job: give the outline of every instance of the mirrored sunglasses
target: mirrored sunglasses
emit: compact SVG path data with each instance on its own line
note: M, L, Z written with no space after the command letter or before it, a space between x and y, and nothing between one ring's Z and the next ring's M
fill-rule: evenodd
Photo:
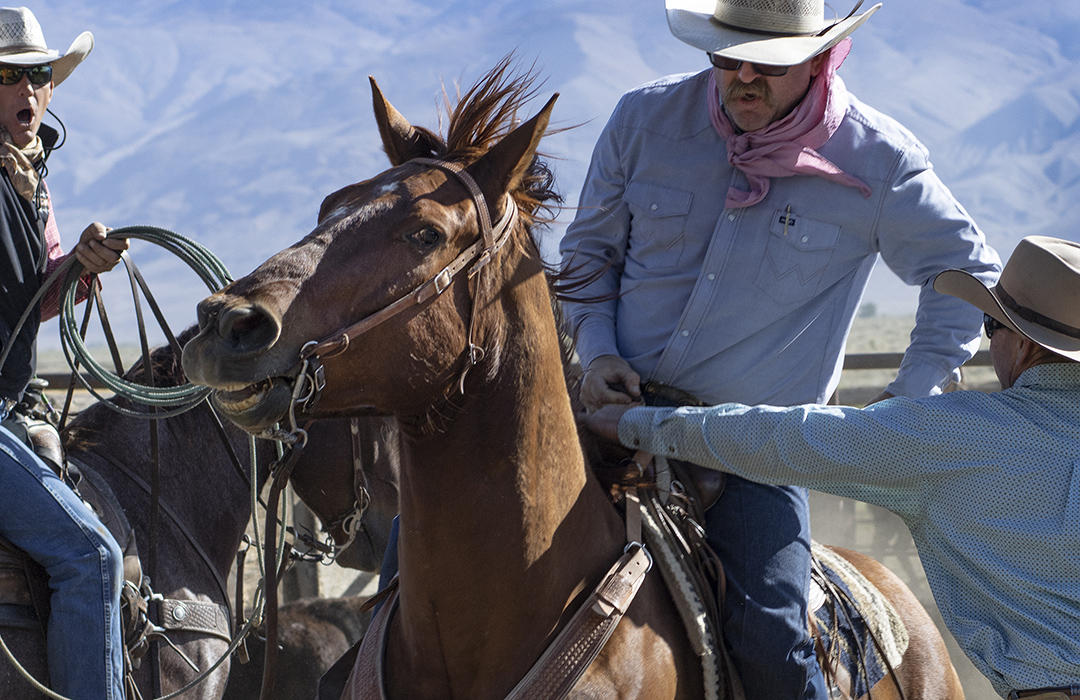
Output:
M14 85L20 82L24 74L28 79L30 84L36 87L41 87L52 80L53 70L51 65L47 64L45 65L27 66L23 67L7 66L0 67L0 85Z
M710 52L706 52L712 65L722 70L735 71L741 67L744 62L715 54ZM747 63L757 73L763 76L776 77L785 75L791 66L783 66L754 63Z

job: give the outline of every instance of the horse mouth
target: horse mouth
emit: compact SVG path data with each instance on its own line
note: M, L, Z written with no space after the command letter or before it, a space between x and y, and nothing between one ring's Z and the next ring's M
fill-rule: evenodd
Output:
M274 425L287 415L292 401L292 380L284 377L272 377L237 389L217 389L211 396L213 404L233 422L243 429L252 432L259 432Z

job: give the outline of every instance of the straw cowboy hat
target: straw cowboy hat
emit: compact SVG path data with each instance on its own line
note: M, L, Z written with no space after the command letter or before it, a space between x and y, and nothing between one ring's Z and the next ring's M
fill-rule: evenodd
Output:
M1021 240L1004 268L996 287L988 288L970 274L961 270L946 270L935 278L934 287L937 291L963 299L1042 347L1070 359L1080 361L1080 243L1045 236L1030 236Z
M858 3L845 18L831 22L825 19L824 0L666 0L667 18L670 30L678 39L699 49L737 60L768 65L798 65L831 48L856 29L881 7L881 2L859 15L854 14L863 1Z
M53 64L53 86L59 85L92 50L94 42L91 32L85 31L79 34L64 53L48 48L40 25L31 10L25 7L0 7L0 64L27 66L46 64Z

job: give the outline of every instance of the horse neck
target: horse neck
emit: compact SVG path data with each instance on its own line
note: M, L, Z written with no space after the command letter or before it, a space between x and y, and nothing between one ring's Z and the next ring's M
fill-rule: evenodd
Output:
M448 678L455 695L485 695L481 688L460 686L482 677L496 689L524 663L530 663L573 595L586 585L591 587L616 558L622 546L620 524L604 493L586 471L564 378L558 338L544 280L539 273L503 292L500 308L506 311L499 373L470 385L448 430L430 437L402 436L401 531L399 546L402 644L410 664L446 663L437 676Z
M157 516L159 541L177 541L181 542L179 555L192 561L202 560L189 549L188 536L201 548L220 575L227 575L250 515L250 498L241 478L233 466L223 443L202 406L182 415L157 422L157 464L160 505ZM141 556L145 559L150 549L150 490L154 480L153 422L109 415L100 421L100 443L86 451L91 454L98 453L91 466L101 471L125 509L135 530ZM227 432L243 467L251 464L248 445L231 426ZM158 551L159 562L171 553Z

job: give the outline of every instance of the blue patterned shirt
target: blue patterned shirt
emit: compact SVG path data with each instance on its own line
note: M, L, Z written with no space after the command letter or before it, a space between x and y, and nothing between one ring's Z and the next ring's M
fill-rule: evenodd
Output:
M624 445L722 470L767 483L799 485L879 505L898 514L910 529L943 619L967 655L1003 697L1014 689L1065 686L1080 682L1080 364L1056 363L1026 369L1011 388L992 393L964 391L917 399L896 398L861 409L810 405L786 408L729 404L705 408L634 408L619 422L619 436Z

